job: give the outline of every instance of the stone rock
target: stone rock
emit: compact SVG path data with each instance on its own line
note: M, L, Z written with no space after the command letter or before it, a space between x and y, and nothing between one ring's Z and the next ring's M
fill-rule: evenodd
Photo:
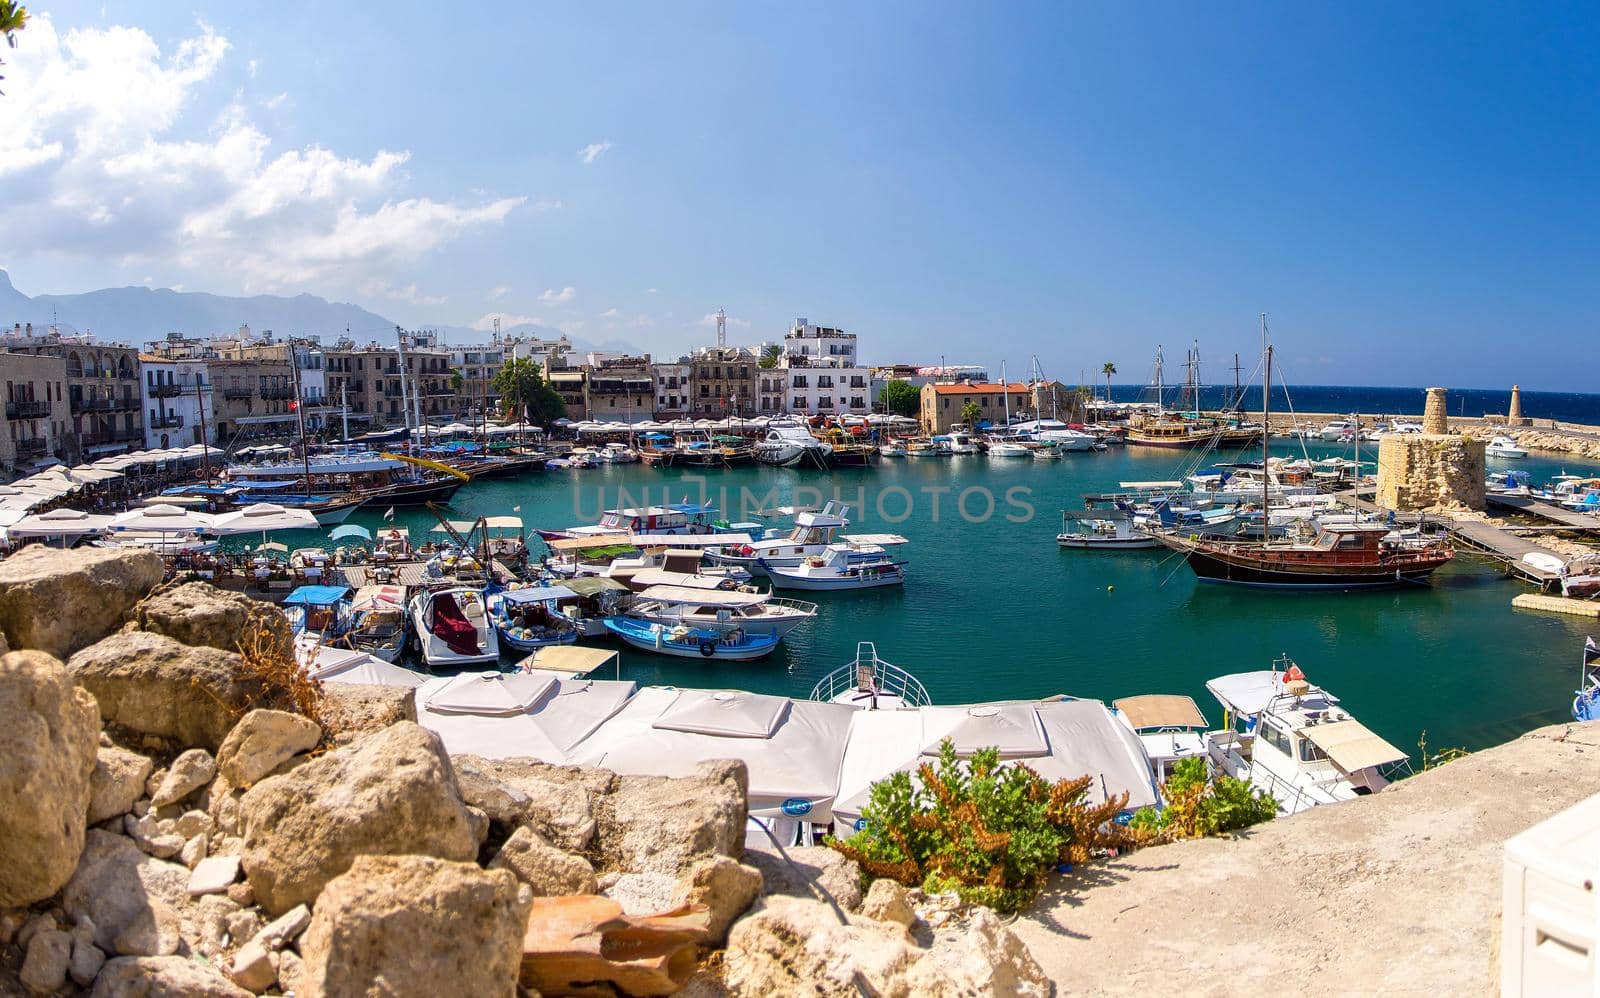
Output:
M744 862L758 870L763 876L765 897L781 896L828 901L847 911L859 911L862 903L859 865L833 849L825 847L797 847L778 852L774 850L751 848L745 851Z
M316 912L299 948L305 965L301 984L307 994L361 994L381 980L386 994L428 996L447 994L515 996L529 908L513 875L504 870L483 870L470 863L456 863L420 856L358 856L347 873L331 881L317 900Z
M18 947L26 949L34 935L40 932L57 930L59 926L53 914L46 911L34 913L26 919L16 935L15 941Z
M313 900L328 882L344 872L358 855L370 854L416 854L456 860L475 859L479 843L459 794L451 765L436 735L415 724L403 721L281 775L270 777L248 791L241 802L245 844L243 866L260 905L274 914Z
M38 650L63 659L117 629L128 609L161 581L164 567L159 553L139 548L80 548L65 550L32 544L6 558L0 565L0 628L10 648Z
M236 984L256 994L263 992L277 982L277 971L267 950L258 943L251 941L238 949L229 963L227 975Z
M207 857L208 841L204 835L197 835L185 841L179 853L179 857L184 866L192 870Z
M69 974L72 980L81 987L88 988L99 974L107 959L105 952L91 942L82 940L74 940L69 967Z
M280 949L296 939L307 929L311 921L311 913L305 905L298 905L259 930L252 938L270 950Z
M509 836L518 826L527 825L561 851L578 852L588 849L596 831L595 802L610 792L617 778L608 771L581 767L558 766L527 758L490 759L466 754L451 758L465 802L484 811Z
M247 788L269 775L295 756L315 748L322 736L322 730L314 721L299 715L283 711L259 709L248 713L233 727L219 750L217 759L218 767L227 778L231 786Z
M19 975L21 983L32 993L47 994L56 991L65 985L71 960L72 938L70 934L56 929L49 929L34 934L27 946L25 957Z
M679 880L673 907L692 905L703 907L708 915L707 934L703 941L720 945L724 942L730 925L746 911L761 893L763 881L759 871L726 856L714 856L697 861Z
M87 818L88 824L96 824L129 813L144 792L145 784L152 770L153 762L149 757L118 747L101 745L98 750L95 767L91 775L91 794Z
M489 866L495 869L506 869L531 888L534 896L551 896L569 894L592 894L597 892L594 870L585 858L558 850L528 826L522 826L508 839Z
M240 656L208 647L187 647L165 636L139 631L121 632L76 653L67 664L76 682L97 697L104 721L137 733L174 741L183 746L218 747L239 715L263 697L265 687L258 678L243 674Z
M238 879L240 869L240 860L238 856L217 856L203 859L194 867L187 886L187 893L193 897L224 892Z
M253 940L262 933L263 927L261 917L256 911L247 909L233 912L225 918L224 925L228 938L236 945Z
M861 914L865 917L886 922L891 922L910 928L918 918L904 886L886 877L880 877L872 883L861 906Z
M163 781L152 795L151 807L160 808L181 802L191 794L212 781L216 774L216 763L211 754L202 748L194 748L183 752L173 760Z
M175 829L176 833L190 839L195 836L209 836L215 828L215 820L204 810L192 810L184 813L176 820Z
M701 763L692 777L617 776L612 791L597 802L597 849L600 869L640 872L662 872L677 876L697 858L722 854L737 859L742 855L747 802L748 773L742 760L721 760Z
M648 916L675 909L674 900L680 891L678 879L668 874L656 872L636 873L610 873L603 880L601 894L619 904L626 915Z
M239 651L241 640L249 641L258 633L280 644L283 654L292 654L292 635L287 619L276 606L242 594L223 590L202 582L193 582L154 593L138 604L132 612L132 627L169 637L185 645L210 647L230 652Z
M338 745L346 744L361 736L404 721L417 721L415 692L412 688L358 684L328 683L323 686L323 696L319 711L319 719L330 743Z
M45 653L11 652L0 658L0 783L0 871L0 908L26 905L54 894L71 876L83 848L100 724L94 698L74 687L63 664Z
M617 901L599 896L582 895L534 899L523 939L520 984L544 994L610 994L595 985L608 984L621 994L654 996L677 993L696 971L698 940L705 936L708 921L704 911L683 909L654 916L626 916Z
M250 993L234 984L210 965L177 956L160 957L127 957L109 960L95 982L91 998L250 998Z
M161 948L166 930L177 923L172 913L185 905L190 870L146 855L129 838L91 828L87 834L82 859L60 896L65 913L76 922L87 916L94 925L93 942L106 952L116 952L119 937L129 946L152 950Z
M213 894L200 897L194 907L191 918L191 933L187 940L195 950L208 957L214 957L227 949L232 940L227 921L240 911L239 906L222 895Z
M162 859L167 859L177 855L184 845L184 839L173 831L174 824L170 820L164 821L151 812L141 818L135 818L131 815L124 816L124 830L139 848L150 855Z
M304 963L294 950L285 949L279 955L279 963L277 975L280 986L285 993L302 993L303 989L302 982L304 971Z
M148 903L149 917L135 920L124 927L112 941L112 949L120 955L130 956L164 956L176 953L181 943L181 921L177 912L165 902L151 899Z
M254 891L247 882L238 882L230 885L227 890L227 895L229 899L242 906L249 906L254 904Z
M965 923L959 930L936 932L933 943L905 976L911 994L954 997L975 994L1017 995L1021 998L1046 998L1054 993L1051 981L1021 940L989 909L975 906L966 914Z
M224 774L218 776L209 789L207 804L207 813L213 818L217 830L228 836L238 836L242 829L241 804L244 793L242 788L233 787Z

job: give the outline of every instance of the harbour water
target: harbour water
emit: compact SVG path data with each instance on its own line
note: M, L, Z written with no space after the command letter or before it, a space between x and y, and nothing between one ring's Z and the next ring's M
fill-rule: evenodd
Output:
M1187 693L1218 723L1221 718L1202 684L1220 674L1265 668L1287 653L1316 681L1341 696L1356 715L1398 746L1412 748L1425 728L1431 746L1483 747L1568 716L1580 644L1593 622L1511 610L1510 599L1528 587L1506 580L1492 563L1464 554L1436 575L1430 587L1350 593L1298 593L1197 584L1187 566L1164 550L1128 552L1063 551L1055 543L1062 508L1081 508L1083 493L1114 490L1119 482L1177 478L1183 456L1138 448L1117 448L1048 462L971 457L885 460L871 468L828 473L758 466L707 472L624 465L469 484L453 500L451 519L518 512L531 529L595 521L599 510L628 502L709 498L735 522L760 507L838 497L854 505L855 531L898 531L912 542L895 553L910 563L906 586L848 594L816 594L822 611L763 662L714 665L623 651L622 676L647 684L740 688L803 697L821 676L853 658L857 641L873 641L881 657L915 672L938 704L1063 694L1106 699L1148 692ZM1537 482L1579 464L1536 457L1503 465L1531 472ZM426 511L400 511L397 521L420 543L436 522ZM382 511L362 510L351 521L379 530ZM1286 442L1274 450L1295 457L1300 447ZM1349 452L1313 447L1312 458Z
M1420 416L1424 411L1425 389L1413 387L1301 385L1274 384L1272 411L1280 417L1288 413L1360 413L1366 416L1399 415ZM1590 425L1600 424L1600 394L1541 392L1524 390L1521 394L1523 415L1542 421L1548 419ZM1449 389L1448 402L1450 415L1473 418L1507 414L1510 398L1508 389ZM1236 391L1232 384L1211 384L1200 387L1202 409L1225 409L1242 392L1244 410L1251 412L1261 411L1260 371L1255 371L1252 381ZM1112 384L1112 398L1117 402L1154 401L1154 388L1130 384ZM1168 383L1163 394L1168 405L1178 405L1181 387ZM1104 380L1094 387L1103 398ZM1251 372L1246 368L1243 375L1250 380ZM1169 369L1169 380L1176 380Z

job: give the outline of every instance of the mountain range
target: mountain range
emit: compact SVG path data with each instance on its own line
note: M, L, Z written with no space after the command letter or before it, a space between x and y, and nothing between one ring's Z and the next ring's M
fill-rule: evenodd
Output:
M258 334L269 330L280 336L313 335L330 344L347 332L358 343L375 341L387 345L398 323L352 303L332 302L306 292L292 297L265 295L238 297L135 286L102 289L83 293L26 295L16 289L6 271L0 269L0 327L32 323L37 331L54 323L66 332L92 332L103 341L140 345L176 332L193 337L230 334L246 323ZM641 353L636 345L618 340L595 342L569 336L576 354L592 351ZM478 343L487 341L488 334L467 326L433 325L447 343ZM563 335L558 329L530 323L502 328L502 335L553 338Z

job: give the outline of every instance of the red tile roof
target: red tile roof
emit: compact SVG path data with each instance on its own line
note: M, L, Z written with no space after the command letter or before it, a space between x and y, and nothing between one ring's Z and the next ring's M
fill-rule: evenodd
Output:
M1012 393L1027 393L1030 388L1024 383L1011 383L1007 385L1002 385L998 383L981 383L967 384L959 383L957 384L936 384L932 386L938 395L953 394L998 394L1003 390Z

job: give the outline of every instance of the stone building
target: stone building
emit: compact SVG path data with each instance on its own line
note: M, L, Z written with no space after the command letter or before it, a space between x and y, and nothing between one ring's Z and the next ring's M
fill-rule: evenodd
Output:
M962 413L968 402L976 403L980 412L979 421L997 424L1004 422L1008 410L1013 418L1032 412L1033 397L1028 385L1018 382L1008 384L961 382L950 384L927 384L922 387L919 420L923 433L931 435L947 432L951 427L962 422Z
M693 355L691 393L693 415L698 418L712 418L740 413L748 414L756 411L757 386L759 382L759 354L753 348L725 346L700 348Z
M577 423L588 418L586 404L588 371L581 369L563 369L546 372L545 378L565 405L567 418Z
M67 336L53 329L36 334L33 326L15 327L0 340L0 347L10 352L62 358L65 365L66 387L69 415L63 458L71 464L141 447L144 439L141 415L137 349L123 345L96 342L90 334Z
M4 431L0 433L0 465L14 472L52 459L65 459L72 418L66 395L66 362L62 357L0 352L0 379L5 385Z
M652 419L655 408L655 388L650 357L645 355L641 357L618 356L595 359L599 362L585 365L587 376L585 387L584 409L587 419L599 421L636 422Z
M215 415L215 440L224 448L239 441L293 437L297 431L297 417L290 405L295 396L293 384L294 373L287 359L254 358L250 359L217 359L207 361L207 370L212 382L213 411Z
M1376 503L1381 507L1403 512L1457 508L1481 510L1485 507L1486 454L1484 441L1449 433L1446 391L1442 388L1429 388L1427 396L1422 434L1387 434L1379 442Z

